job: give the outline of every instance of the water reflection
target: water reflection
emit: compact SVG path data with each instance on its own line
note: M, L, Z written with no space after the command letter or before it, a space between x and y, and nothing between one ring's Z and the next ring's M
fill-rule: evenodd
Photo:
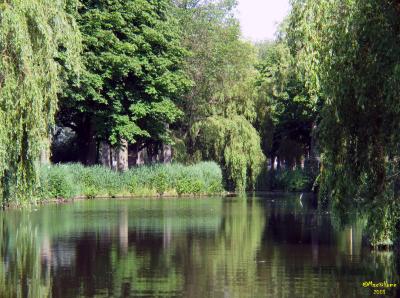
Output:
M379 253L374 254L367 248L362 246L363 240L362 234L363 222L355 220L353 224L335 229L332 224L333 218L328 212L309 208L310 206L296 206L296 196L289 199L266 203L266 212L269 216L268 226L264 233L264 242L271 245L264 245L259 256L268 261L269 265L261 269L265 280L273 281L267 287L267 292L273 294L270 296L317 297L362 297L372 293L370 289L361 288L362 281L396 281L397 277L392 263L384 262L384 256ZM393 259L393 253L387 253L386 258Z
M392 252L373 253L363 245L363 222L356 219L349 225L336 225L334 215L318 211L306 197L301 202L297 196L275 196L261 198L168 200L102 201L86 201L73 204L47 206L35 211L9 211L0 214L0 252L2 262L0 266L0 297L7 297L154 297L358 297L368 295L372 291L361 286L362 281L379 281L397 282L396 260Z
M15 217L13 213L8 214L0 213L0 235L1 239L0 244L1 263L0 268L0 297L49 297L51 290L50 275L48 266L42 266L45 262L46 258L45 245L41 248L38 236L37 228L30 228L30 215L24 212L21 216Z

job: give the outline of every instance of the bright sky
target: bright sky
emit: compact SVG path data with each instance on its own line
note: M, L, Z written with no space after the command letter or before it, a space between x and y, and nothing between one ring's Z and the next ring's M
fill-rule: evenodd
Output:
M284 18L288 14L290 5L289 4L289 0L239 0L238 10L237 15L240 21L244 38L254 41L270 40L274 39L278 25Z

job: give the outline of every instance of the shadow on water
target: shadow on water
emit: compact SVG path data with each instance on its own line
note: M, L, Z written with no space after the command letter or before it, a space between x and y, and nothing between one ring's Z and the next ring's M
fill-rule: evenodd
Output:
M364 281L385 282L397 282L398 273L396 266L398 260L392 252L374 252L362 244L364 223L356 218L351 224L342 225L335 214L320 210L305 196L299 199L299 195L277 195L261 197L192 199L83 201L72 204L46 206L36 211L9 211L1 213L0 235L1 239L0 297L154 297L357 297L368 296L373 289L361 287ZM391 296L397 293L387 291Z

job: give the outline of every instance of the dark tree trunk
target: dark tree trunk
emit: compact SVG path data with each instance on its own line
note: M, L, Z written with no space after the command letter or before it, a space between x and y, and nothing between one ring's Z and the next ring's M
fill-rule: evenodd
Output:
M128 147L128 165L129 167L133 167L137 165L138 163L138 148L137 144L129 144Z
M121 142L121 146L118 148L116 148L117 167L118 171L127 171L128 169L128 143L126 140L122 140Z
M78 141L79 151L79 159L82 164L89 165L93 165L97 163L97 155L98 157L97 150L98 146L95 137L95 133L94 128L92 122L90 118L85 118L80 124L76 132Z
M128 161L129 167L131 167L145 164L147 159L147 151L143 144L139 143L134 143L136 144L130 144L128 148Z
M91 121L89 122L88 135L88 150L86 158L86 164L89 165L95 165L97 162L97 155L98 157L97 150L97 143L95 137L95 133L93 125Z
M111 147L108 143L104 142L101 142L99 146L99 163L104 166L107 167L111 168L112 166L112 160Z

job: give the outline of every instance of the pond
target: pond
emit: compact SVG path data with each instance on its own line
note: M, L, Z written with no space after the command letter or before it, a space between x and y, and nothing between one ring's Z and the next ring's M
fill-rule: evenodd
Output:
M301 201L298 195L272 195L260 197L240 198L110 200L80 201L70 204L48 205L34 210L11 210L1 213L0 230L0 297L202 297L360 297L372 295L374 289L361 286L365 281L398 283L397 258L391 251L375 252L363 245L363 220L355 220L352 225L340 227L332 214L325 211L319 211L304 197ZM386 289L386 294L396 296L395 289Z

